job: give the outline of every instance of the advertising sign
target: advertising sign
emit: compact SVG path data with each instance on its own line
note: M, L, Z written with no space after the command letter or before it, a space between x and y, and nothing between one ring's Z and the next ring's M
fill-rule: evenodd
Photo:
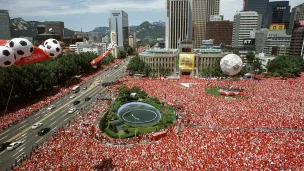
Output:
M223 21L223 15L211 15L210 17L210 21Z
M295 21L294 24L294 29L301 27L304 27L304 20L298 20L300 21Z
M243 41L243 45L255 45L255 39L253 39L247 38L249 39L244 39Z
M269 30L285 30L285 24L271 24Z
M194 64L195 54L180 54L179 57L179 69L182 70L194 70Z
M211 39L209 40L202 40L202 45L208 46L212 46L214 41L215 40Z

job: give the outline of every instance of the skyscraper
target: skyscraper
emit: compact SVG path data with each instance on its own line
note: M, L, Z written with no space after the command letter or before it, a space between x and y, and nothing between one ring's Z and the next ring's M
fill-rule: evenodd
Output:
M219 15L220 7L220 0L193 0L193 12L192 19L194 23L195 27L194 32L194 47L196 48L200 48L202 41L206 39L206 28L207 22L211 21L210 20L210 16L213 15Z
M244 0L243 9L243 11L255 11L262 16L262 27L266 27L266 22L267 10L269 2L269 0Z
M0 39L4 39L8 40L11 39L11 32L10 21L9 12L6 10L0 10L0 24L1 22L0 27Z
M290 20L289 27L289 33L290 35L293 31L294 26L294 22L300 20L304 20L304 3L302 4L297 6L292 9Z
M233 29L232 46L235 47L243 47L243 43L244 39L252 38L250 37L250 33L253 31L261 28L261 15L254 11L244 11L238 13L234 16Z
M64 22L60 21L48 21L44 23L45 27L45 31L47 32L51 29L52 29L51 31L60 36L62 40L64 36Z
M166 7L167 7L166 28L166 48L178 49L179 43L185 39L192 40L193 36L192 35L192 0L167 0Z
M207 40L212 39L214 39L213 45L218 46L222 44L224 45L228 45L230 46L232 42L233 23L234 22L228 21L211 21L207 23L206 34L207 32L206 37Z
M129 34L128 28L129 30L128 21L128 15L125 11L121 10L111 10L111 19L109 23L110 23L111 41L117 42L116 43L118 47L128 46L129 44Z
M289 29L290 15L290 8L289 1L275 1L273 2L269 2L268 7L265 24L266 29L267 28L269 28L270 24L274 23L275 24L285 24L285 29L287 30Z

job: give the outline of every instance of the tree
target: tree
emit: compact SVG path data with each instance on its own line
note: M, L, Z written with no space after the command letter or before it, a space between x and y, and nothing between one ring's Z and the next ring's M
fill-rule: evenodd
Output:
M255 59L255 54L251 51L249 51L248 53L247 51L246 58L249 63L253 63L253 62Z
M134 50L130 45L129 47L128 45L127 50L128 55L133 55Z
M299 76L301 72L302 70L303 72L303 67L302 62L303 64L303 59L302 57L294 56L278 56L267 64L267 67L266 67L269 72L276 73L276 75L287 77L287 76L294 75Z
M239 55L239 50L240 49L236 48L234 49L233 49L232 53L238 55Z
M127 58L126 57L126 50L122 49L124 50L119 50L118 54L118 58L121 59Z

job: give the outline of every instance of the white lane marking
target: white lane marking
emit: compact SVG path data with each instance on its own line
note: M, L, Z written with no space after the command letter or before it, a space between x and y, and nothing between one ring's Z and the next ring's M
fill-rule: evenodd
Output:
M39 118L39 116L34 119L35 120L39 119Z
M53 122L50 126L54 125L56 122L57 121Z
M66 119L63 120L65 121L69 119L70 118L66 118Z
M41 138L37 141L35 142L37 143L43 139L43 137Z
M5 139L8 135L5 136L0 139L1 140Z
M50 119L51 120L52 120L56 118L56 116L55 116Z
M21 127L17 129L20 129L24 127L27 126L26 124Z
M4 132L0 134L0 136L8 132L10 130L8 130L4 131Z
M22 150L18 150L12 157L13 157L19 154ZM24 146L23 150L25 148ZM22 153L23 153L23 152L22 151Z
M5 150L1 152L0 155L6 151L7 150Z
M20 124L26 122L26 120L23 120L25 121L20 122Z
M24 153L23 151L20 155L15 158L16 160L22 155L24 155Z

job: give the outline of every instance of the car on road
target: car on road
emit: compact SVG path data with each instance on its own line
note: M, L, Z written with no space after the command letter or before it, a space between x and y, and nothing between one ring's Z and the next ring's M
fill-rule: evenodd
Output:
M5 142L1 144L0 145L0 152L1 152L6 149L7 149L7 147L12 143L10 142Z
M49 127L45 128L42 128L38 133L39 136L42 136L49 132L51 129L52 128L47 128Z
M21 141L15 141L17 142L13 142L8 145L7 150L10 151L14 150L15 149L21 145L22 145L23 142Z
M87 89L87 88L86 86L81 89L85 90Z
M68 98L72 99L76 97L76 95L72 95Z
M85 100L86 101L92 100L91 99L90 97L86 97Z
M80 101L78 100L76 101L74 101L73 104L76 105L80 103Z
M72 108L70 109L69 109L68 113L70 114L74 113L77 109L76 108Z
M50 106L46 109L51 110L52 110L56 107L53 105Z
M32 128L33 130L38 128L44 124L40 123L34 123L36 124L32 125Z

